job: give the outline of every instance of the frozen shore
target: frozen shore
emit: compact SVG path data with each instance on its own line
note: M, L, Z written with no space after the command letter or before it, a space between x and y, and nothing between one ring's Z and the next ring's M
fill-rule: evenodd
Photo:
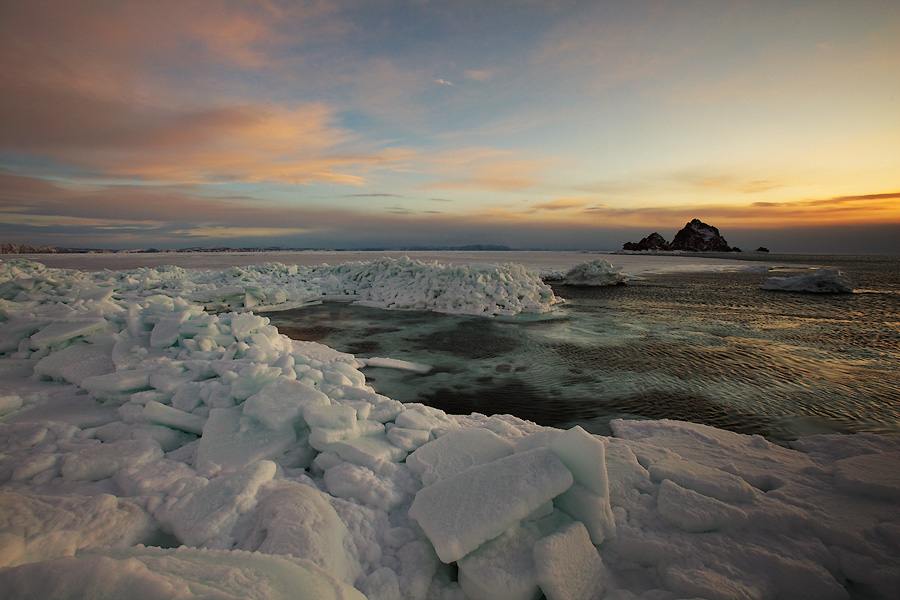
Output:
M419 404L402 404L375 392L365 381L366 360L313 343L291 341L254 311L342 297L386 308L412 308L490 316L550 310L557 299L532 271L511 265L455 266L386 259L329 268L274 264L205 273L174 267L88 273L20 261L0 262L0 587L9 598L60 597L139 597L296 598L633 598L890 598L900 586L900 439L867 435L805 437L786 449L762 439L676 421L615 421L611 438L547 428L510 416L453 415ZM381 367L416 369L424 366L373 357Z

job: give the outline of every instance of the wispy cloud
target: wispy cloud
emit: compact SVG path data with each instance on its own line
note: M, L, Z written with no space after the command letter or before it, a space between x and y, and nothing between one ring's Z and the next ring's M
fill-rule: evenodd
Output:
M541 182L542 171L558 161L547 158L525 158L513 152L487 148L461 148L422 158L429 163L429 169L434 175L435 179L422 187L426 189L467 189L489 191L518 191L534 186Z
M563 211L580 208L584 207L588 202L587 200L575 199L567 199L563 198L550 202L538 204L532 206L532 211Z

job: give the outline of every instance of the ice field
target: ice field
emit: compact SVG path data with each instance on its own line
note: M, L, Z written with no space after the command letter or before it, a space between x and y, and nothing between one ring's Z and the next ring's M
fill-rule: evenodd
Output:
M60 269L17 259L0 261L0 585L4 598L165 598L576 599L895 598L900 585L900 438L870 434L810 436L781 447L760 437L670 420L615 420L609 437L592 435L580 428L554 429L507 415L454 415L417 403L404 404L376 392L366 381L366 369L425 370L426 366L392 357L357 357L314 342L292 341L271 324L265 312L340 298L383 309L414 309L491 318L547 314L560 301L538 275L565 277L576 262L591 261L571 275L582 283L618 283L618 267L638 259L622 256L608 266L586 258L558 265L439 264L395 257L331 266L273 263L211 271L167 266L96 271ZM702 259L672 257L658 259L648 270L702 268Z

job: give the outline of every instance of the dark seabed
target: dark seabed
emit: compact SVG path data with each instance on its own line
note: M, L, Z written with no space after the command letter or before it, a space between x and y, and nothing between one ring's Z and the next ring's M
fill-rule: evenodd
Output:
M619 417L690 420L748 434L759 434L780 443L815 433L870 432L900 436L900 256L772 256L747 254L743 258L787 265L775 271L755 270L652 275L614 287L553 286L556 294L567 301L550 314L489 319L416 312L387 311L336 302L268 315L282 332L296 339L313 340L362 357L380 356L433 364L433 372L423 375L377 368L365 369L371 385L381 393L405 402L421 402L455 413L513 414L541 424L563 427L578 424L595 433L609 433L608 420ZM850 276L858 292L851 294L807 294L759 290L769 276L790 276L809 272L806 267L791 267L789 263L837 266Z

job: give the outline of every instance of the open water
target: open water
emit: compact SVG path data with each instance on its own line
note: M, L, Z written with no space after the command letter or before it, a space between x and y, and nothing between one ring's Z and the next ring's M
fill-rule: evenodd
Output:
M782 265L776 272L763 269L646 274L621 286L592 288L555 285L554 292L567 301L549 314L486 319L421 312L386 311L336 302L268 315L281 331L296 339L313 340L362 357L383 356L430 364L435 368L427 375L372 368L366 370L368 380L378 392L405 402L421 402L454 413L512 414L541 424L564 427L578 424L595 433L609 433L609 420L620 417L688 420L749 434L759 434L780 444L809 434L867 432L900 436L900 256L789 256L745 255L744 259ZM852 294L808 294L759 290L766 277L804 274L810 265L836 266L849 275L858 290Z

